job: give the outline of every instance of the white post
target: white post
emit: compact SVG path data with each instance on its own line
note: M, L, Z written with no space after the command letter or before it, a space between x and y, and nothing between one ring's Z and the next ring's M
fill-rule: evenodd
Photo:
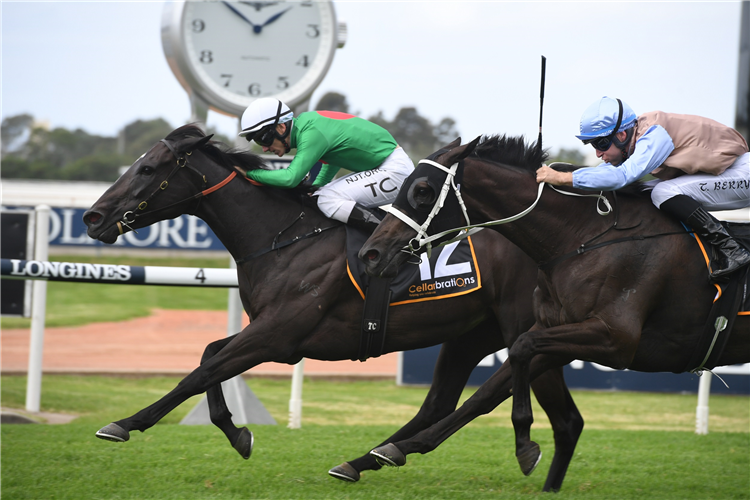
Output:
M232 336L238 333L242 330L242 320L243 306L240 299L239 288L228 288L228 312L227 337ZM236 269L236 264L233 258L230 256L230 266L232 269Z
M47 280L35 280L32 285L32 308L29 355L26 400L26 410L32 412L40 412L44 331L45 325ZM38 205L35 210L35 240L34 261L47 261L48 254L49 221L51 208L46 205Z
M293 429L301 428L302 406L302 387L304 372L304 357L295 365L292 380L292 384L291 397L289 403L289 419L288 428Z
M708 434L709 408L709 397L712 377L712 373L707 371L703 371L700 377L698 395L698 402L696 410L696 434L703 435Z

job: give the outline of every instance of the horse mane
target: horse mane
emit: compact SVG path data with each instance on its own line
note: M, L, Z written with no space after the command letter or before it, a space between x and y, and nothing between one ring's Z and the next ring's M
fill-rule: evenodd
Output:
M232 148L220 141L214 141L212 140L200 150L215 162L224 168L230 171L235 171L235 165L245 170L252 170L263 168L264 164L263 159L254 153L236 148ZM205 137L206 135L201 128L194 124L187 124L172 131L165 139L175 142L188 138Z
M258 155L249 151L231 147L220 141L211 140L200 150L215 163L231 172L236 172L235 165L246 171L264 168L265 164L264 160ZM319 211L318 204L307 195L306 188L298 187L290 189L281 189L270 186L267 187L295 202L300 203ZM171 142L176 142L186 139L207 136L200 127L194 124L188 124L173 130L165 139Z
M520 168L534 175L536 171L549 157L548 151L538 148L537 141L527 144L523 136L511 137L504 135L494 135L490 136L482 136L479 143L471 155L477 158ZM637 182L616 190L617 194L638 198L650 197L652 187L641 182ZM571 172L581 168L588 168L584 166L566 165L561 165L552 168L559 171Z
M480 141L470 156L506 165L519 167L533 174L548 158L548 152L539 148L536 141L527 145L524 136L512 137L505 135L498 135L486 136L481 137Z

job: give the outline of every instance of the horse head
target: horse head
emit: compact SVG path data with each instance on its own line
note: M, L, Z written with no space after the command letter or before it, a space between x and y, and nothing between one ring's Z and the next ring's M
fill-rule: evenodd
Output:
M194 213L203 195L211 191L222 179L234 176L226 161L221 161L221 155L244 156L251 157L245 162L261 164L261 160L257 156L247 153L223 153L210 141L212 136L204 134L201 129L193 125L186 125L175 130L137 159L129 169L107 190L83 216L89 236L109 244L114 243L120 234L150 225L158 221L176 217L184 213ZM213 168L217 163L224 168ZM215 161L205 161L210 157Z
M460 188L463 172L461 161L473 152L479 141L479 137L473 141L461 146L459 138L432 154L427 159L420 161L415 169L402 185L401 189L388 214L364 245L359 254L359 258L365 263L368 274L375 276L391 277L395 276L399 268L422 244L414 244L415 230L418 238L427 235L434 235L469 223L465 219L465 214L455 193L450 187ZM436 203L441 210L440 217L436 217ZM450 239L447 235L435 241L439 242ZM435 168L441 166L448 168Z

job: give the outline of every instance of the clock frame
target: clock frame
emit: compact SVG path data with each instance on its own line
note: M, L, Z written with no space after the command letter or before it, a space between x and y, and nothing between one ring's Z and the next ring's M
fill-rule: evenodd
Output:
M249 104L259 97L276 97L298 112L307 107L311 95L324 78L332 62L336 48L344 47L346 35L346 24L337 22L335 10L331 1L286 1L246 2L196 1L166 2L162 17L162 45L168 64L182 86L190 96L193 120L205 121L208 108L232 116L240 116Z

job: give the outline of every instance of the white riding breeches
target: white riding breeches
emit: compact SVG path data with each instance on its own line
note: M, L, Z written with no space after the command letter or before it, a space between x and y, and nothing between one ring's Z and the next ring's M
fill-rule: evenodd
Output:
M354 206L358 203L366 208L377 207L394 201L404 181L414 170L414 164L401 147L397 147L383 162L380 166L372 170L352 173L332 181L315 192L318 206L325 215L336 220L347 222Z
M647 183L654 186L651 196L653 203L658 207L667 200L677 195L683 194L693 199L701 204L705 210L733 210L750 206L750 153L746 153L737 158L734 163L721 174L715 175L701 173L681 176L671 180L663 181L651 181Z

